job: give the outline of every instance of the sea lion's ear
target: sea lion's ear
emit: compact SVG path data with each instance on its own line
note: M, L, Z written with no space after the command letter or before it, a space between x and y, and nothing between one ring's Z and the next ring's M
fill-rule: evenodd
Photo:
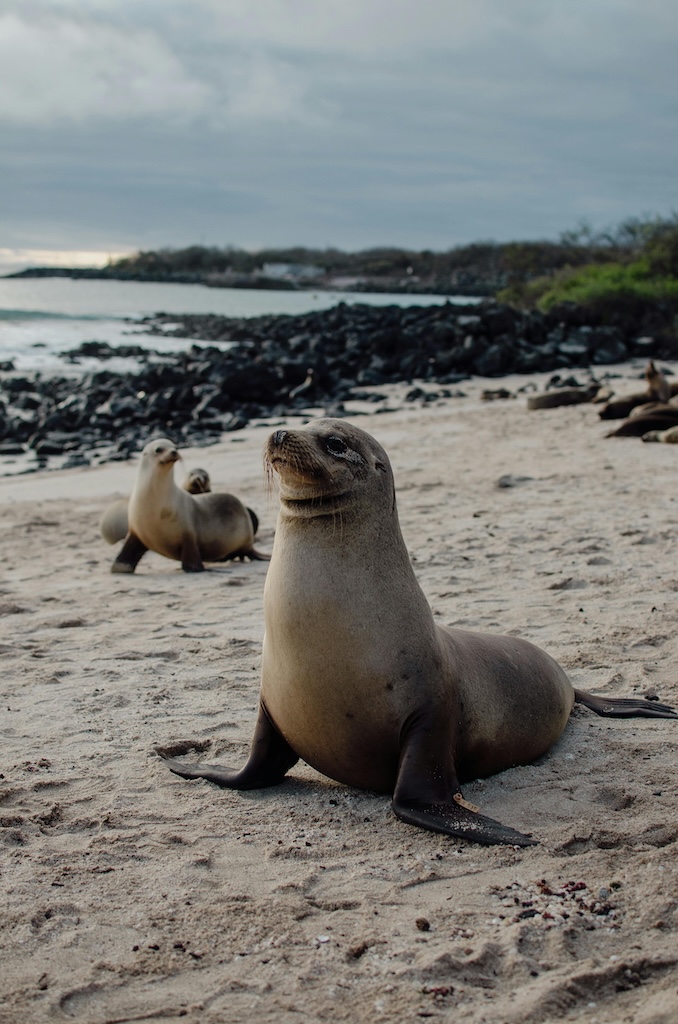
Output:
M379 470L385 473L387 472L387 468L386 467L382 462L378 461L376 462L375 463L375 469Z

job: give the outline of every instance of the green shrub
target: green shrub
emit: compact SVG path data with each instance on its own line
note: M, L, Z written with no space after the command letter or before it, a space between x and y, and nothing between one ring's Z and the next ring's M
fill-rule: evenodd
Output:
M502 301L512 302L524 307L536 307L545 312L564 301L585 306L599 305L602 299L607 302L637 300L644 302L673 301L678 300L678 278L654 273L649 259L644 257L628 264L611 262L575 268L565 268L547 277L537 278L499 293L498 298Z

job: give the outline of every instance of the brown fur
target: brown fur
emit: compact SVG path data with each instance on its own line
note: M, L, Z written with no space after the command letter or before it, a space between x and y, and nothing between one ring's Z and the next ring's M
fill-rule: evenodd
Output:
M233 495L218 493L189 494L174 483L174 464L179 458L178 450L169 439L158 439L148 443L143 450L137 473L136 483L128 504L128 532L124 546L112 566L113 572L132 572L147 548L181 563L184 571L202 571L204 561L213 562L235 557L266 558L253 548L254 533L252 517L246 507Z

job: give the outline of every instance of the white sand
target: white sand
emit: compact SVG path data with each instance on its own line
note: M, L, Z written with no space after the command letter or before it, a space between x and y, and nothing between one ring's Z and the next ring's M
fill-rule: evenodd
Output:
M562 739L540 763L466 786L464 794L487 814L540 839L534 849L484 848L408 827L394 818L386 798L341 787L299 764L280 788L242 794L171 776L153 752L154 746L188 738L206 744L205 759L237 766L245 759L255 717L263 624L262 595L266 563L231 564L191 576L160 556L147 554L132 577L108 574L114 552L97 535L98 516L111 498L132 488L134 466L119 464L98 469L0 480L2 756L0 803L2 854L0 1020L20 1024L67 1020L98 1024L127 1021L255 1022L348 1021L552 1022L667 1024L678 1020L678 723L660 720L606 721L577 708ZM629 695L652 691L678 705L677 447L609 438L592 405L528 413L524 399L482 403L481 386L518 386L524 378L462 385L468 397L356 419L385 445L394 466L402 528L421 583L441 623L526 636L560 660L577 686L604 694ZM261 515L260 548L271 550L277 501L266 494L259 451L269 430L261 426L229 437L220 445L187 454L186 465L207 467L216 488L234 491ZM496 486L505 474L528 478L511 488Z

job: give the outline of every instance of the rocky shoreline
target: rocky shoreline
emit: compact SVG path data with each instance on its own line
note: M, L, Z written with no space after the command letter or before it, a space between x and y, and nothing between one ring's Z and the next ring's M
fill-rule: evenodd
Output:
M424 382L430 385L455 385L469 376L498 377L511 373L554 372L606 366L633 358L678 358L678 338L655 329L652 321L621 317L619 323L591 324L578 306L561 307L548 313L524 312L489 301L479 305L397 306L346 305L301 315L270 315L253 318L159 314L140 323L149 335L204 339L206 343L167 357L133 345L123 350L92 342L69 354L76 362L79 356L131 354L141 362L138 373L117 374L104 370L73 379L19 376L7 365L0 374L0 456L34 453L39 469L56 455L64 466L88 465L97 449L100 459L126 459L139 450L151 435L168 435L183 446L211 444L226 432L240 429L253 420L287 415L315 406L341 416L345 400L371 397L370 388L397 382ZM426 397L420 388L408 392L411 399Z

